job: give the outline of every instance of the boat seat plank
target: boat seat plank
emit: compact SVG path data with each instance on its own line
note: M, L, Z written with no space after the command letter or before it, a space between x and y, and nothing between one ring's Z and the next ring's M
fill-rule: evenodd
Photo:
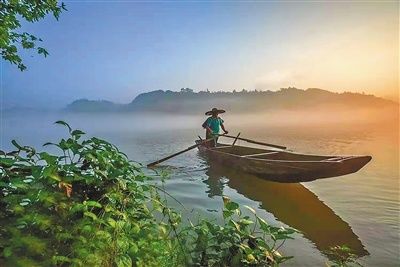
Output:
M321 161L334 161L342 159L344 157L333 157L331 158L329 158Z
M252 154L246 155L241 156L244 157L251 157L262 156L267 155L280 153L278 152L265 152L263 153Z
M221 149L225 148L232 147L231 145L227 145L223 146L211 147L210 149L214 150Z
M354 157L352 156L342 156L338 157L335 157L323 160L321 160L325 162L328 161L335 161L347 159Z

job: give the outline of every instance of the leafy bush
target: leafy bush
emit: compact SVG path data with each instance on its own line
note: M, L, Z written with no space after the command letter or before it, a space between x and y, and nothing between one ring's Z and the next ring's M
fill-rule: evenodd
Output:
M139 165L131 163L116 147L105 141L96 138L80 141L83 131L73 130L65 123L60 121L56 123L67 125L71 136L67 139L62 139L58 144L48 143L44 145L54 145L60 149L61 155L52 155L46 152L36 152L34 148L20 145L13 141L17 150L4 155L0 158L1 170L1 208L0 219L4 222L0 235L0 242L6 262L13 266L45 266L65 264L99 266L131 266L133 262L138 265L156 265L160 261L170 262L170 257L175 253L168 253L168 249L173 249L175 241L169 238L162 224L156 221L147 203L152 200L154 188L145 183L149 178L143 175Z
M362 266L362 264L358 262L358 256L354 254L352 250L348 247L345 245L341 245L343 246L335 246L330 248L326 253L327 254L332 258L328 264L327 262L327 266L332 267L343 267L358 266Z
M254 215L254 221L248 216L243 216L238 204L234 202L231 202L229 198L224 197L224 208L223 212L224 222L223 226L206 220L201 220L199 224L187 228L187 234L192 238L185 238L192 241L185 244L189 249L191 265L202 266L245 266L249 265L254 266L264 266L277 265L291 258L292 257L283 257L277 250L277 242L281 242L278 248L283 244L285 240L290 238L295 231L294 229L289 229L274 227L267 223L255 213L254 209L246 206Z
M161 189L150 182L151 178L143 173L141 165L130 161L117 147L103 140L94 137L82 140L84 132L72 129L66 122L57 121L67 128L70 136L55 143L46 143L45 146L56 146L61 153L37 152L33 147L23 146L12 140L16 150L6 153L1 151L0 160L0 248L0 263L4 262L6 266L199 266L227 266L260 265L265 266L278 264L290 258L281 256L278 251L277 242L287 240L295 230L272 227L254 213L254 222L247 216L243 216L237 204L228 199L224 199L223 226L203 219L197 224L183 224L179 213L168 207L166 200L160 197Z

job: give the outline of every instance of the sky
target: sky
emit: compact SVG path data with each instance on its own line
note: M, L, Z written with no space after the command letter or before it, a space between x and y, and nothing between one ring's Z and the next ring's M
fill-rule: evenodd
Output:
M1 98L3 109L17 106L28 107L59 108L79 98L104 99L126 104L140 93L155 90L178 90L185 86L196 90L227 91L246 89L277 90L282 87L294 86L298 88L321 88L337 92L349 91L363 92L393 99L398 99L399 83L399 2L365 2L317 2L219 1L65 1L68 11L64 12L58 21L51 17L36 23L23 23L21 31L27 31L43 39L42 45L51 53L46 59L29 51L23 51L21 55L28 69L22 72L7 62L1 61Z

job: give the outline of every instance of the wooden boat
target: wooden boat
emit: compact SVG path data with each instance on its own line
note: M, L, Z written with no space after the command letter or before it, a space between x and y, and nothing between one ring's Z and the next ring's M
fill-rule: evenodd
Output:
M282 150L281 151L241 146L218 143L216 146L207 146L199 140L196 142L201 153L207 156L211 161L226 165L232 168L270 180L281 182L304 182L324 178L340 176L350 174L358 171L371 160L371 156L328 156L301 154Z

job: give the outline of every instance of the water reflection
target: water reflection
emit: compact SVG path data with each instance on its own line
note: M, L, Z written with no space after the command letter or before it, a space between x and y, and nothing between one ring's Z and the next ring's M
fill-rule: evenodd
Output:
M299 183L278 183L269 181L219 165L211 163L207 172L208 178L204 181L208 186L207 192L209 197L218 196L222 195L225 186L228 186L248 198L261 203L261 208L271 213L280 221L288 225L301 231L304 237L314 243L318 250L324 253L330 247L345 244L353 250L355 255L361 256L370 255L357 236L352 230L350 226L338 216L313 193Z

